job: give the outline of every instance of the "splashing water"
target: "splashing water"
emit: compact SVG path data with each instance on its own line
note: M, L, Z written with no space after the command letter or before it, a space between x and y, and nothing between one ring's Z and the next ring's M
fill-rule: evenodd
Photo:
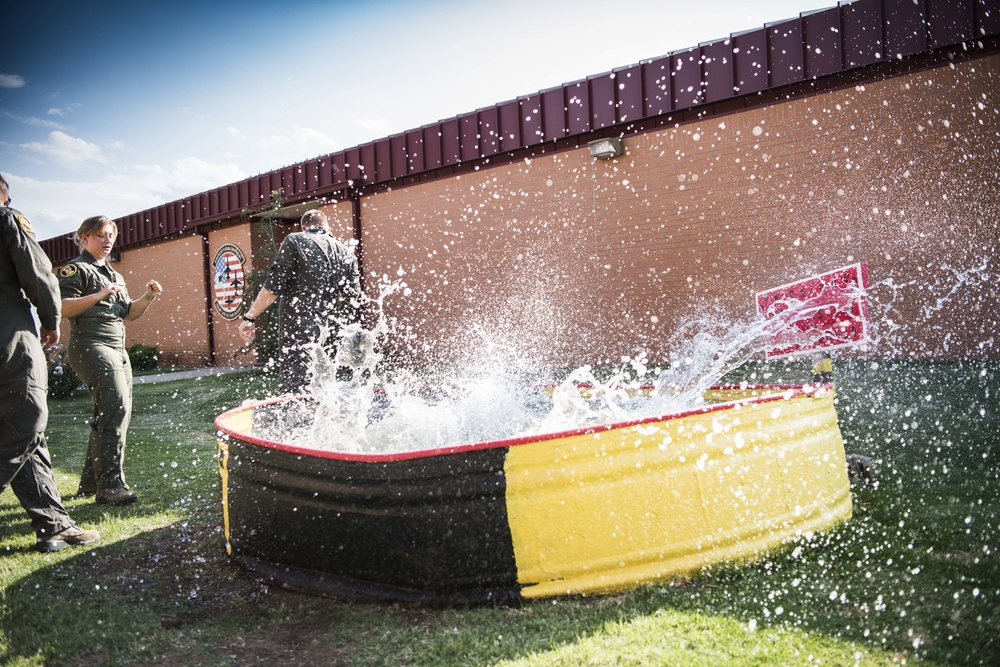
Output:
M434 449L471 443L538 435L674 413L703 404L703 394L726 374L744 364L770 343L795 344L808 348L829 334L825 331L792 325L809 319L819 310L863 296L864 291L840 287L837 294L824 293L807 299L782 301L784 309L748 323L724 321L708 316L691 319L680 331L697 330L696 334L677 340L667 370L649 368L644 352L627 359L603 381L591 366L578 367L556 385L531 375L515 346L493 340L482 327L473 327L483 349L465 371L453 371L447 379L430 385L411 371L395 371L390 379L378 372L382 356L377 350L378 340L391 334L382 309L385 298L405 288L404 282L382 283L373 309L378 320L369 330L356 323L342 328L333 358L321 343L315 348L310 400L292 402L262 435L300 446L350 453L389 453Z

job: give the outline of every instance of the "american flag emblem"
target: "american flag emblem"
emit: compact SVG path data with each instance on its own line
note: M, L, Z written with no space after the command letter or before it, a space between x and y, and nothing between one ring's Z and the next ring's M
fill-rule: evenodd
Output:
M242 300L245 284L243 265L244 255L237 246L227 244L219 249L215 256L213 263L214 269L214 302L216 309L223 318L230 320L236 319L242 314L243 308Z

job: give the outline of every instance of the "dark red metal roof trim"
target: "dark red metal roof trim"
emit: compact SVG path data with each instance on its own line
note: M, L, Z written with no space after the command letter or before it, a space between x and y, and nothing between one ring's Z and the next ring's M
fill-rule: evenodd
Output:
M444 120L332 154L325 155L118 219L120 248L129 248L154 239L195 232L201 227L233 219L273 202L276 191L287 205L321 197L346 198L349 188L369 187L552 142L628 128L644 120L838 74L878 63L890 63L964 42L1000 35L1000 0L855 0L710 42ZM57 265L78 253L70 234L43 241L42 246Z

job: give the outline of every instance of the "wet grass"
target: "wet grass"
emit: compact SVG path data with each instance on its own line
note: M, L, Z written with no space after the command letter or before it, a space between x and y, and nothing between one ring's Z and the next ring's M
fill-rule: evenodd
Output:
M881 665L912 663L939 665L1000 664L1000 363L969 361L961 363L846 362L837 364L838 410L848 452L865 454L876 460L878 487L855 487L853 521L835 531L800 540L753 564L711 568L688 580L652 585L621 595L536 601L520 607L437 609L341 602L272 588L225 561L212 418L248 397L267 393L260 378L249 373L137 386L126 469L141 503L116 510L73 497L83 454L89 401L84 393L51 404L49 439L62 493L75 520L102 531L100 545L52 554L36 554L27 518L8 489L0 498L0 660L5 665L238 665L261 661L283 664L467 666L472 665ZM797 381L801 367L749 366L734 380Z

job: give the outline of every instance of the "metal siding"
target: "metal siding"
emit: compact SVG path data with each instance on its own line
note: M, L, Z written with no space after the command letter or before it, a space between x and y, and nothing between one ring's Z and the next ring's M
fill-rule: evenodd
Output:
M884 57L882 16L880 0L857 0L849 4L841 6L844 37L844 62L845 70L875 63Z
M498 118L500 130L500 145L503 151L510 151L522 147L522 139L520 123L520 102L515 100L499 105L498 110Z
M470 161L480 157L479 134L479 125L478 114L474 112L459 117L460 143L460 156L462 161Z
M540 95L536 94L520 99L520 107L523 147L535 145L543 140L543 136Z
M445 121L441 124L442 140L442 165L449 165L457 163L461 160L461 146L459 130L459 122L457 118Z
M339 184L347 182L346 152L341 152L330 156L330 173L332 181L331 184Z
M911 0L884 0L886 53L884 55L891 58L899 58L918 53L926 49L927 45L926 32L926 26L923 3L915 3Z
M736 79L735 84L738 94L743 95L764 90L768 87L767 66L766 30L758 29L733 36L733 45Z
M995 35L1000 32L1000 7L997 7L995 0L976 0L975 6L976 24L976 38L988 35Z
M801 19L798 18L769 25L767 30L770 79L770 87L782 86L801 81L805 78L803 35Z
M166 206L164 225L164 234L172 234L178 231L176 206L172 203Z
M673 98L670 85L670 57L666 56L654 60L646 64L643 70L645 96L644 105L644 110L646 117L664 114L673 110Z
M375 145L374 142L361 146L359 156L360 160L359 169L362 182L367 183L377 182L377 165Z
M974 0L928 0L928 6L927 13L929 46L933 48L954 44L975 38L975 19L976 9Z
M734 74L732 42L729 38L701 45L703 77L704 96L705 102L714 102L732 98L734 94Z
M421 130L424 155L424 164L426 169L434 169L442 166L442 134L440 125L431 125L425 127Z
M137 214L131 214L125 218L123 225L119 225L119 237L118 241L121 246L133 242L136 238L135 228L137 224Z
M704 98L702 90L702 79L701 64L702 56L700 47L671 54L671 62L672 82L674 107L680 109L698 105L704 102Z
M247 181L247 185L249 196L247 201L249 208L254 208L259 204L260 198L260 194L259 179L255 178ZM185 221L190 221L190 209L185 206L186 216Z
M361 157L360 146L346 150L344 155L345 163L346 176L349 181L358 182L363 182L363 172L361 166Z
M585 82L579 81L566 86L566 115L568 134L573 135L585 133L590 130L590 107L588 89Z
M843 67L842 33L839 7L802 15L805 51L805 77L816 78L842 71Z
M618 97L617 114L619 122L633 122L639 120L643 117L643 89L642 68L639 64L616 71L617 93Z
M479 111L481 152L485 156L490 156L500 152L499 137L498 108L494 107L489 107Z
M541 91L541 101L543 125L543 140L548 141L553 141L567 136L566 108L563 87Z
M591 98L592 125L594 130L612 126L615 122L615 102L614 81L609 74L603 74L589 79Z
M384 138L373 142L375 158L374 182L379 182L391 180L393 176L391 169L391 148L389 138Z
M408 174L407 159L406 134L397 134L389 138L391 176L394 178L400 178Z
M281 170L281 183L280 187L282 194L282 199L286 199L294 195L297 191L295 187L295 180L297 170L291 167L287 167Z
M318 162L317 182L315 186L319 189L328 187L335 182L335 177L332 160L332 156L329 155Z
M406 162L407 173L412 174L421 172L429 168L425 163L424 156L424 141L422 131L418 129L409 131L405 134Z

